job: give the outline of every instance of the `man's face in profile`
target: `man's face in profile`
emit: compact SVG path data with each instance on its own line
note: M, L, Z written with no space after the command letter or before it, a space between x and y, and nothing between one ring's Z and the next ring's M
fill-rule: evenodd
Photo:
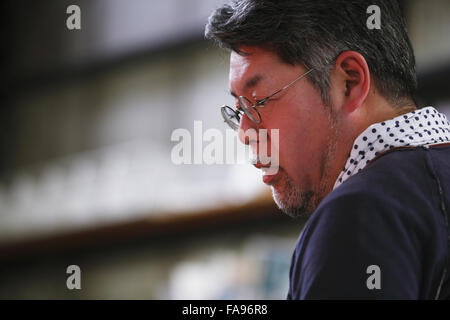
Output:
M339 137L338 118L332 111L330 106L324 104L318 90L308 81L307 76L290 87L271 98L263 107L257 107L261 117L261 123L257 124L244 115L241 120L240 129L244 131L251 129L259 130L266 129L268 133L268 150L270 150L271 138L271 129L279 129L279 169L277 173L264 179L267 184L271 186L275 202L283 211L292 216L308 215L312 213L324 196L329 192L334 181L330 175L330 167L333 163ZM229 78L231 91L235 98L236 107L238 103L237 96L245 96L253 103L266 97L285 86L308 70L299 65L292 66L283 62L272 52L256 47L241 47L242 55L235 52L231 53ZM258 141L245 141L241 132L240 137L242 142L249 144L253 152L257 153Z

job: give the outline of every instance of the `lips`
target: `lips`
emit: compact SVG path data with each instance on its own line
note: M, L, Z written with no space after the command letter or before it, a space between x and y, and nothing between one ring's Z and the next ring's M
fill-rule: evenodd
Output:
M270 184L270 183L274 178L277 175L263 175L263 177L262 178L264 183L266 184Z
M274 168L272 168L270 164L266 165L262 165L261 163L256 163L258 164L253 165L257 168L261 170L262 178L264 183L270 185L271 183L277 175L279 168L276 173L273 173Z

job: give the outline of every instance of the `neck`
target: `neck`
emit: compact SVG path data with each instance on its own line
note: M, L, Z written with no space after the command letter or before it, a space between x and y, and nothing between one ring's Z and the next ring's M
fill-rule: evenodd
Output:
M326 182L325 190L325 195L332 191L335 182L346 163L350 155L355 139L370 125L391 119L403 114L411 112L417 109L416 105L413 103L399 107L394 107L385 100L382 99L376 103L367 104L361 107L356 117L351 120L353 123L348 124L344 122L336 125L341 128L341 129L334 133L338 138L335 142L337 147L331 167L330 173ZM354 128L352 129L344 129L346 128Z
M413 103L406 104L399 107L394 106L383 99L377 103L365 108L369 110L363 119L361 119L363 124L360 128L359 133L353 137L355 138L363 131L369 126L373 124L388 120L399 116L413 111L417 109L416 105Z
M417 110L417 107L414 105L409 105L398 108L395 108L393 113L393 117L390 118L396 117L403 114L411 112Z

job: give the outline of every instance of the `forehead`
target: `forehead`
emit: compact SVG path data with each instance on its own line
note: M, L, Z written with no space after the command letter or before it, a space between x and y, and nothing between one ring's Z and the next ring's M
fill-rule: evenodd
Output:
M233 51L231 52L230 59L230 74L243 75L247 72L260 72L266 66L274 66L282 63L279 59L275 54L268 50L257 47L239 47L243 54L239 54Z
M239 54L233 51L230 56L230 67L229 80L231 89L236 90L241 89L240 87L247 80L256 76L263 76L282 65L282 63L276 55L270 51L256 47L242 47L240 48L245 54Z

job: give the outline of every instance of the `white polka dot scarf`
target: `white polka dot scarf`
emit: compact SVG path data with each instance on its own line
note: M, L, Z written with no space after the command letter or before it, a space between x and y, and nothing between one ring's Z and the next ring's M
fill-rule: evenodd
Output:
M372 124L355 139L352 150L343 170L336 181L333 189L335 189L351 176L359 172L372 160L381 153L393 148L405 146L420 146L430 144L446 143L450 141L450 124L445 115L438 112L434 107L425 107L380 123Z

